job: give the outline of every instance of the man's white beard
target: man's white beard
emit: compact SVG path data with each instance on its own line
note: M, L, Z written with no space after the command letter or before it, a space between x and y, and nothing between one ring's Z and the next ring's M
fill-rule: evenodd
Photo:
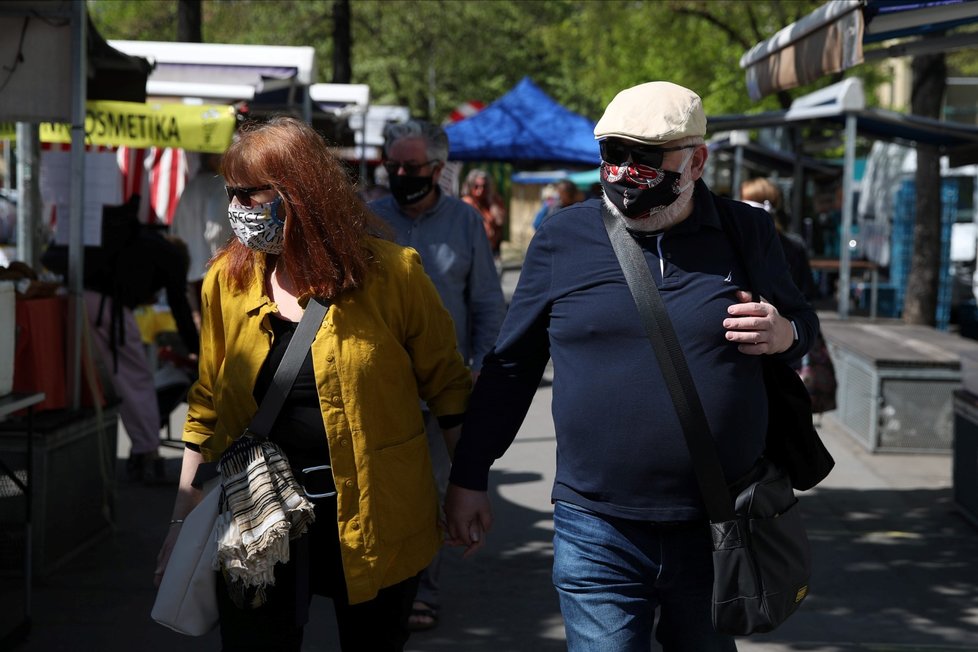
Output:
M624 220L627 227L631 230L643 232L653 232L665 230L684 220L688 215L683 212L691 200L693 192L692 184L670 205L649 217L636 219L627 217L604 195L602 197L604 205L612 214Z
M612 214L624 220L626 225L630 230L644 232L653 232L665 230L684 220L689 215L685 211L692 198L695 183L686 178L688 172L684 171L679 183L686 181L689 186L677 197L675 201L662 210L648 217L636 219L625 216L608 198L606 194L602 194L602 199L605 206Z

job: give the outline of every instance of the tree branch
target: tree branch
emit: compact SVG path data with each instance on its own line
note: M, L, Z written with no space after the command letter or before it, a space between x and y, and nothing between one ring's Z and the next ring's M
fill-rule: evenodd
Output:
M720 18L715 16L707 11L687 6L680 6L675 9L677 13L700 19L705 21L726 34L729 39L734 43L743 46L746 51L753 45Z

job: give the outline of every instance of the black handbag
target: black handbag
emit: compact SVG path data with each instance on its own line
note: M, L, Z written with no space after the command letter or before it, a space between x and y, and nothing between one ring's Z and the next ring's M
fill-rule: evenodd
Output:
M807 595L811 568L811 551L789 475L769 458L763 458L747 476L727 487L714 441L684 356L641 249L627 233L622 222L603 209L604 223L667 384L681 424L712 530L714 575L712 615L715 630L732 636L772 631L795 611Z
M835 463L814 427L811 395L796 371L783 361L769 356L762 356L762 365L769 410L765 454L788 474L795 489L802 491L813 488L829 474ZM752 272L755 268L747 256L755 251L746 246L740 223L734 216L727 200L716 198L714 202L725 234L747 275L749 287L756 291L761 285Z
M811 489L824 479L834 467L835 461L824 445L814 426L811 399L806 387L796 371L782 361L766 357L762 362L763 374L768 400L768 426L765 448L765 455L780 466L789 475L793 487L800 491Z

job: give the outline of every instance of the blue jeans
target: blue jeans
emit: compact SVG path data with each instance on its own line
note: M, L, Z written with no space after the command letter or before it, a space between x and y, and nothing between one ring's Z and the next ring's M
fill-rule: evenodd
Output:
M707 524L658 524L599 515L572 504L557 501L554 512L554 555L553 582L559 597L569 652L650 652L653 633L665 652L737 652L734 638L715 632L711 618L711 602L713 577L710 533ZM660 615L655 626L656 609Z

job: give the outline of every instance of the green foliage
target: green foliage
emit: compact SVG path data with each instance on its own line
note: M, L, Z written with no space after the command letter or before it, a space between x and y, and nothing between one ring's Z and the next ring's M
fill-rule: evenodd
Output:
M404 0L397 2L356 0L352 3L353 21L353 69L356 80L370 85L375 102L409 105L413 113L439 120L461 102L467 100L493 101L508 90L527 73L539 81L541 77L552 77L556 67L550 62L539 35L541 26L560 20L572 11L572 3L510 0Z
M177 25L177 3L160 0L148 0L136 2L109 0L88 0L87 8L91 18L105 39L171 41L176 39Z
M949 77L957 76L966 77L978 77L978 49L972 47L962 49L953 51L947 53L947 65ZM978 25L966 25L955 31L959 33L974 33L978 32Z
M747 97L740 57L755 43L821 5L823 0L772 0L764 2L720 0L351 0L353 82L370 84L373 103L409 105L413 114L440 121L463 100L494 101L526 74L563 105L596 120L609 100L621 89L650 80L670 80L698 91L709 114L770 110L831 80L754 103ZM317 54L318 80L332 80L333 0L202 0L203 35L206 42L313 46ZM106 39L175 40L178 4L170 0L87 0L92 17Z

